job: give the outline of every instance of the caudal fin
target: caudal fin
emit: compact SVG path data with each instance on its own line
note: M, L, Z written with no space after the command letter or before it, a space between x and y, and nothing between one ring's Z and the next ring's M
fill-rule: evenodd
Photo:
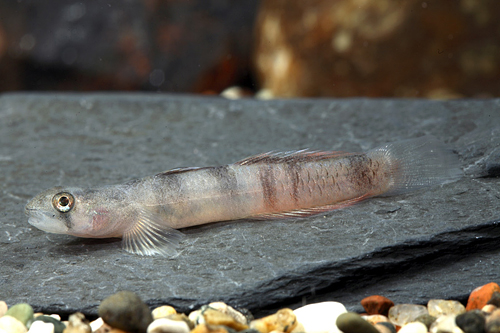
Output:
M436 185L452 182L462 177L463 173L460 167L460 163L458 157L451 149L435 138L431 136L425 136L416 139L412 139L388 144L372 150L367 153L370 157L377 159L384 158L391 164L392 174L392 184L390 190L383 195L391 195L405 193L426 187Z

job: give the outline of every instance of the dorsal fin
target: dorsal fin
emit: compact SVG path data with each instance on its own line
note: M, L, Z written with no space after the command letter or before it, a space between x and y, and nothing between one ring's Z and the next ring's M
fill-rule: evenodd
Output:
M252 156L246 158L242 160L235 163L237 165L249 165L261 163L279 163L302 162L316 161L321 160L328 159L336 157L343 157L358 154L340 151L315 151L307 149L303 149L299 150L280 152L275 152L273 151Z
M155 176L164 176L173 174L177 174L191 171L196 170L203 169L203 167L178 167L180 168L176 168L159 173Z

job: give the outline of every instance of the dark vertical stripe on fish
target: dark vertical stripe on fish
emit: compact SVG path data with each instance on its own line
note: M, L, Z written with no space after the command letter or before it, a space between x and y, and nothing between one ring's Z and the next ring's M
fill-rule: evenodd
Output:
M355 184L361 188L370 188L372 185L373 178L371 175L369 164L369 158L365 155L356 155L349 158L350 165L349 170L349 174L351 182Z
M236 175L233 169L232 169L227 165L222 166L207 168L208 174L215 178L219 185L219 189L220 193L228 193L232 197L237 197L238 188L238 184Z
M290 192L292 199L296 202L300 201L299 200L299 188L300 178L301 166L297 163L290 163L286 166L286 170L288 177L288 179L290 179L292 183L291 184L292 189L291 194Z
M263 165L259 170L259 175L261 184L263 191L264 203L267 208L274 211L276 204L276 187L275 180L274 169L273 165Z

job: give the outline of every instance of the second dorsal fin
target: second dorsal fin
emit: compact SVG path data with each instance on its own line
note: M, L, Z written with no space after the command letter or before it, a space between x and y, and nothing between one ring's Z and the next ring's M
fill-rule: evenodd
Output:
M315 151L307 149L298 150L281 152L275 152L273 151L252 156L246 158L242 160L235 163L237 165L249 165L261 163L279 163L302 162L315 161L337 157L341 157L353 155L357 153L351 153L340 151Z

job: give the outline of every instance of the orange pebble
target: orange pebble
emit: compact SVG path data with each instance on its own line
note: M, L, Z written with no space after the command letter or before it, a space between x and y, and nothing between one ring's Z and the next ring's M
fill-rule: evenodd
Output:
M482 309L487 303L491 298L494 292L496 291L500 292L500 286L496 283L492 282L477 288L472 291L470 295L467 303L466 310L469 311L475 309Z

